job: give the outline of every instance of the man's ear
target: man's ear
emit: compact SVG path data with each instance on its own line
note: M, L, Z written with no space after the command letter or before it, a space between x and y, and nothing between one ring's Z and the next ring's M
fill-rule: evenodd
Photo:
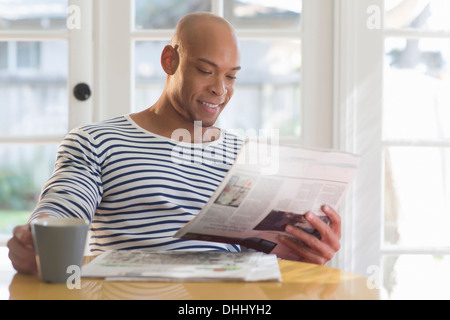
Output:
M167 45L164 49L161 56L161 64L164 71L169 75L173 75L177 69L179 64L179 60L178 45L174 47L170 46L172 45Z

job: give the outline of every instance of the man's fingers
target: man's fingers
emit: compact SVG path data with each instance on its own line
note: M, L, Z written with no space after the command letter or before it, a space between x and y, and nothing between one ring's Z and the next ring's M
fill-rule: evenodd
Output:
M7 245L9 249L9 257L11 261L13 266L19 273L32 274L37 274L37 268L34 250L28 246L23 245L17 238L12 238Z
M16 226L13 232L14 237L21 243L25 246L30 248L32 249L34 245L34 243L30 227L29 225L25 225L21 226Z
M321 236L321 242L326 244L330 247L336 252L340 249L340 223L339 219L335 219L334 216L332 220L330 217L331 226L324 222L314 214L310 212L306 214L306 219L310 222L313 227L317 229ZM333 211L335 214L334 210Z
M8 241L7 246L9 250L9 257L11 261L13 266L19 273L32 274L37 274L37 268L35 256L35 252L33 246L33 241L31 232L29 228L29 224L24 226L18 226L14 229L13 233L13 237Z
M306 262L320 265L324 265L330 258L318 254L314 251L304 245L302 245L296 241L286 236L281 236L280 241L286 246L296 253L298 257L298 261Z
M316 261L315 255L322 257L327 261L332 259L336 251L326 243L315 236L297 228L292 226L287 226L286 231L294 237L304 243L304 246L303 246L292 240L289 246L291 249L296 248L293 250L305 258L314 258Z
M330 220L331 226L331 228L335 234L336 234L339 239L341 238L341 218L337 212L331 207L329 206L325 205L320 209L327 215Z
M327 223L313 213L308 212L305 217L320 234L320 238L317 238L316 236L298 228L290 225L287 226L285 231L290 234L293 238L285 237L281 237L282 242L299 256L299 260L322 265L333 258L336 252L340 249L341 223L340 217L333 208L323 205L322 210L328 217L330 221L330 224Z

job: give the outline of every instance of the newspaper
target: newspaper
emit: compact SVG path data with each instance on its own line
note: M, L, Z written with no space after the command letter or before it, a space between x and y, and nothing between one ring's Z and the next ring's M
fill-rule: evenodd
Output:
M104 278L108 281L191 281L199 282L228 281L250 282L257 281L281 281L281 276L276 255L267 255L259 252L251 253L211 252L179 251L156 251L141 249L133 250L111 250L101 254L88 264L82 267L82 277Z
M297 260L296 254L278 241L280 235L290 236L284 231L288 224L302 229L320 238L320 235L305 218L306 212L312 212L329 224L329 219L320 209L325 204L337 209L343 200L345 195L356 175L360 159L358 155L329 150L320 150L289 146L271 145L249 140L240 151L234 165L216 191L198 215L190 222L173 236L179 238L238 244L244 247L267 253L276 254L279 258Z

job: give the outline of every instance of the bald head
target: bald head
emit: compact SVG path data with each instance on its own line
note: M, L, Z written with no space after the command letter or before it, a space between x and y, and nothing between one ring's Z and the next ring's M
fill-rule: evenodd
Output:
M199 120L205 128L212 126L233 95L236 76L240 68L240 56L237 39L233 27L225 19L209 13L195 13L186 16L180 20L176 28L171 44L165 47L161 56L162 67L167 74L166 84L160 105L164 106L165 110L171 110L175 111L173 118L180 120L179 127L186 127Z
M227 20L211 13L203 12L196 13L190 14L181 19L177 25L171 44L173 47L177 46L183 51L202 44L202 42L209 41L223 40L221 43L227 43L227 45L233 44L237 48L237 38L233 27Z

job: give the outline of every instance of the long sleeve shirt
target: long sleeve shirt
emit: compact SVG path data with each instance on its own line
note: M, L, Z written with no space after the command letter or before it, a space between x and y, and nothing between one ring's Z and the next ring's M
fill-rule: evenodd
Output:
M58 151L54 173L44 186L37 206L31 216L30 221L43 212L56 217L76 217L90 221L90 235L89 248L92 253L97 254L106 250L146 248L157 250L208 250L239 251L238 245L177 239L172 236L188 222L195 217L214 192L232 165L242 144L242 139L223 130L220 139L209 143L195 144L177 141L154 134L138 126L129 115L119 117L72 130L65 138Z

